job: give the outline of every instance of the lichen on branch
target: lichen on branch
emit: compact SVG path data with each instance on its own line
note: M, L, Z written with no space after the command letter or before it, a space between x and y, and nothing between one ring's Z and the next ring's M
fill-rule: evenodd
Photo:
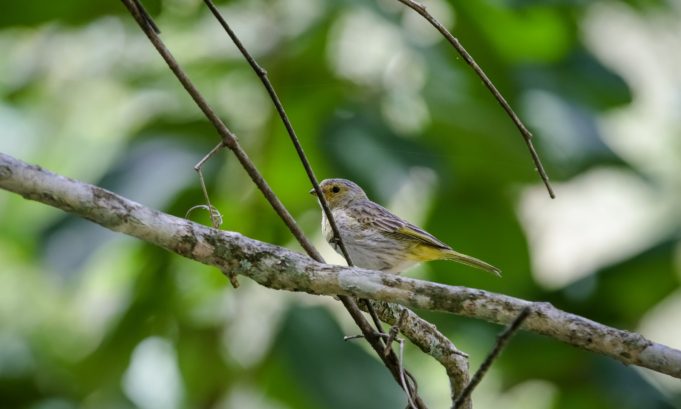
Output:
M319 263L306 256L281 247L251 239L238 233L213 229L147 207L100 188L57 175L0 153L0 188L17 193L29 199L39 201L90 220L112 230L124 233L157 245L188 258L248 277L262 285L273 289L329 295L338 294L398 304L411 308L419 308L457 314L501 324L508 324L528 305L532 304L532 312L523 325L523 329L545 335L592 352L603 354L629 365L639 365L681 379L681 351L651 341L639 334L609 327L580 316L562 311L547 303L538 303L476 289L446 285L358 268L352 268Z

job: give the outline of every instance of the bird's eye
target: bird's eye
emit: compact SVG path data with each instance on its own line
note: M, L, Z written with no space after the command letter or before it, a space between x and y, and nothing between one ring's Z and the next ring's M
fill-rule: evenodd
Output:
M341 189L337 186L333 186L332 191L334 193L338 193L340 190Z

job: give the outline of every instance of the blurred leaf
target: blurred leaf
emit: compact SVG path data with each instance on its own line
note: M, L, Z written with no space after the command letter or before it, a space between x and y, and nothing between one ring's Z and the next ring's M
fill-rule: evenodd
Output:
M556 294L564 308L598 321L607 322L624 329L634 328L644 314L678 287L678 279L674 270L674 256L676 249L676 240L664 242L639 254L632 258L613 265L594 275L578 281Z
M116 1L95 2L82 0L64 0L57 2L48 2L36 0L23 1L20 7L3 7L3 11L0 15L0 26L35 25L50 22L56 19L68 24L82 24L102 16L114 13L128 13L123 4ZM147 0L142 3L150 13L155 14L160 7L160 0Z
M501 5L497 2L485 1L467 2L457 4L457 8L466 15L475 16L484 16L484 19L477 19L478 28L486 37L493 49L509 62L546 62L559 60L567 53L572 44L574 35L571 25L555 8L548 7L541 5L512 9Z
M678 291L678 237L663 231L644 251L632 250L622 260L563 288L548 291L535 281L531 257L537 257L519 217L523 191L540 183L520 134L485 86L445 40L433 40L434 30L396 2L282 0L270 3L228 0L216 2L270 75L318 178L345 177L355 180L378 202L410 209L423 227L458 250L499 266L505 273L501 279L451 262L432 262L405 275L456 285L465 285L539 301L621 328L636 329L665 297ZM258 331L237 336L266 344L261 356L249 363L231 355L237 324L250 319L247 286L222 294L225 279L220 273L49 208L0 191L0 385L0 408L135 408L124 383L136 348L149 337L161 337L176 353L184 397L176 409L229 407L340 408L404 407L404 395L362 340L348 344L335 321L341 307L308 295L271 292L266 300L286 317L270 346ZM0 123L0 150L67 176L97 184L177 216L205 201L193 165L220 141L218 135L164 65L120 2L65 1L61 2L5 2L0 17ZM569 0L482 0L426 4L437 15L452 14L448 25L530 129L552 180L568 184L589 170L611 165L628 168L670 202L665 208L677 209L676 185L675 148L676 116L667 110L677 83L664 58L677 50L666 48L679 13L671 1L647 0L620 2ZM285 131L258 80L200 2L144 0L145 7L162 23L163 39L221 118L235 131L249 155L305 231L318 235L319 213L306 176ZM537 380L555 389L553 408L681 408L677 390L658 391L636 370L544 337L520 333L492 369L489 393L518 386ZM223 229L299 250L288 231L227 149L205 164L204 173L211 201L224 217ZM615 65L584 39L594 12L616 8L648 29L648 48L660 58ZM443 314L420 311L478 363L492 344L500 326ZM418 374L426 400L447 400L448 388L440 369ZM614 136L608 122L616 115L632 117L636 126ZM431 359L408 349L407 363L417 372ZM679 216L671 210L658 218L673 232ZM504 393L487 398L497 406L512 407L512 399ZM337 65L341 58L347 69L361 65L370 74L350 75ZM199 211L189 218L208 225L207 213ZM636 143L632 134L652 135ZM349 54L338 55L340 43Z
M349 408L402 407L406 401L402 392L394 382L389 372L376 360L372 358L361 348L356 343L343 341L343 334L329 313L323 308L299 308L290 309L283 325L273 353L285 360L291 376L311 399L316 402L317 407L334 408Z

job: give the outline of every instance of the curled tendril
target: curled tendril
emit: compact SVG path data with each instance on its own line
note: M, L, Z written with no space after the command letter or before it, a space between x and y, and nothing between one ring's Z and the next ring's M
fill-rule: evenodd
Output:
M197 205L190 208L185 214L185 218L188 219L191 212L197 209L202 209L208 211L214 228L219 228L223 222L223 218L221 214L215 207L203 204L205 205Z

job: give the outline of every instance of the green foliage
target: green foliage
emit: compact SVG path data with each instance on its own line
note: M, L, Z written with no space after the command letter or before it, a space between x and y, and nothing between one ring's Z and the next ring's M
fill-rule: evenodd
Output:
M307 0L269 1L220 2L224 15L269 74L319 178L343 177L355 180L373 197L462 251L501 267L505 277L498 279L452 263L434 262L406 274L443 283L481 288L531 300L552 302L558 307L613 326L633 330L679 348L669 329L681 327L673 306L679 304L679 136L677 46L673 39L680 11L670 2L502 1L425 2L458 37L533 131L536 144L557 189L558 199L551 201L543 190L524 144L508 117L461 58L426 25L396 2L315 2ZM356 333L338 304L318 297L265 290L242 279L242 288L233 291L220 273L47 207L1 192L0 201L0 408L346 408L403 407L405 400L388 373L361 342L342 342L342 336ZM73 1L6 3L0 14L0 150L75 179L94 183L179 217L203 200L193 165L219 141L216 134L118 2ZM231 129L303 228L330 254L319 235L319 213L303 169L263 88L200 1L144 1L161 28L165 42ZM532 334L518 334L474 395L477 408L681 408L680 384ZM290 235L229 152L222 152L206 165L205 174L212 201L225 218L222 228L298 250ZM494 342L496 325L422 311L478 365ZM448 406L448 387L442 369L410 345L405 356L432 408ZM206 212L195 211L190 218L208 224Z

